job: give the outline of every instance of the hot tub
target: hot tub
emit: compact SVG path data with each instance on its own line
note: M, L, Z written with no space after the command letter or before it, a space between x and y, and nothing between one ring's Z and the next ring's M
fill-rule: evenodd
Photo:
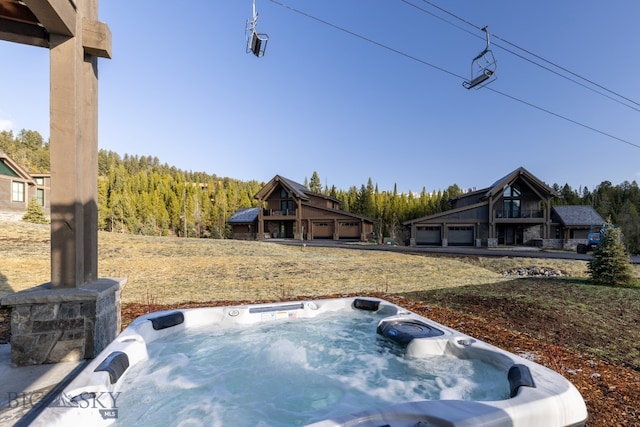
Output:
M139 317L77 375L36 418L32 425L152 425L313 426L406 427L449 426L579 426L586 424L587 414L585 403L576 388L561 375L540 365L451 329L383 300L371 298L342 298L257 305L204 308L159 312Z

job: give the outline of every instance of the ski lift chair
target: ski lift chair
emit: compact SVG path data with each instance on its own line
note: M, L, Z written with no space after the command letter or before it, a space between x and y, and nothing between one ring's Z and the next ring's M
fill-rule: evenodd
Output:
M478 88L482 87L496 79L495 73L497 66L496 60L492 52L489 48L490 45L489 40L489 33L486 26L481 29L486 33L486 48L473 59L471 63L471 76L469 81L465 81L461 84L467 89Z
M247 53L252 52L256 57L260 57L264 56L269 38L267 34L262 33L258 33L252 28L251 33L248 41L247 48Z
M255 0L253 0L252 4L253 8L253 14L252 19L247 21L246 31L247 37L247 45L246 52L249 53L249 52L253 53L256 57L260 57L264 56L269 38L267 34L261 33L256 32L256 26L258 18L258 14L256 11Z

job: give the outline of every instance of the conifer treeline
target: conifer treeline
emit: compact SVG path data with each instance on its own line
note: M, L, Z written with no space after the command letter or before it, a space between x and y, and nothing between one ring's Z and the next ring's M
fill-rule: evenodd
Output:
M44 141L43 137L36 131L31 131L22 129L14 138L13 131L0 131L0 148L23 168L30 172L49 172L50 168L50 164L49 143Z
M98 156L99 178L99 226L101 230L151 235L168 235L221 238L229 237L229 229L226 222L239 207L256 207L254 196L264 184L256 181L242 181L199 172L186 172L161 163L157 157L120 155L110 151L100 150ZM312 191L326 194L342 201L344 210L370 217L378 221L378 232L385 236L398 237L403 221L447 210L449 198L462 194L463 190L454 184L445 190L428 192L424 186L420 193L398 193L396 186L392 191L380 191L370 177L366 185L353 186L346 190L322 186L315 171L308 182L306 177L304 182ZM635 181L615 185L605 180L592 191L585 187L574 190L568 184L551 186L561 195L553 204L591 204L602 216L620 227L628 250L633 253L640 253L640 189ZM22 130L15 138L11 131L0 131L0 148L27 170L34 172L49 172L49 146L37 132Z
M254 196L265 184L255 181L246 182L228 178L222 178L204 173L185 172L161 163L157 157L120 156L112 151L100 150L98 158L99 170L99 229L104 230L149 235L168 235L222 238L230 237L226 222L238 208L258 206ZM323 193L342 201L344 210L373 218L379 221L378 231L386 236L396 236L404 220L446 210L446 201L451 197L462 193L457 186L451 186L448 190L429 193L424 188L420 195L380 192L370 178L368 184L358 189L354 186L347 190L314 188L315 192Z
M98 158L99 170L98 192L99 210L99 228L103 230L149 235L174 235L188 237L202 237L225 238L230 236L226 221L238 208L255 206L257 201L253 197L263 185L255 181L245 182L229 178L222 178L204 173L185 172L159 162L157 157L142 157L125 155L123 159L115 152L100 150Z

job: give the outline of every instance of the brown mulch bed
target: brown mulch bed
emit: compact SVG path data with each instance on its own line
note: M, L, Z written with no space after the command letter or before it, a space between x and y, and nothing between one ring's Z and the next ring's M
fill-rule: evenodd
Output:
M640 426L640 372L629 368L609 363L588 354L583 354L535 339L523 332L513 330L500 326L493 321L473 314L465 314L434 306L430 306L423 302L389 294L371 294L370 296L382 298L464 333L516 354L520 354L559 372L573 383L581 393L586 403L589 414L587 426L592 427L629 426ZM170 309L234 305L272 301L213 301L209 303L187 303L170 305L124 304L122 308L122 318L123 328L140 315L154 311ZM10 309L0 308L0 344L10 341ZM331 297L340 297L352 295L332 295Z

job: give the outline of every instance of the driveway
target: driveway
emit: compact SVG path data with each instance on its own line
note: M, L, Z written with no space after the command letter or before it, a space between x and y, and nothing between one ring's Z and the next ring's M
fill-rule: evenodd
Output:
M337 247L350 249L391 251L402 252L412 254L436 254L466 256L477 256L518 257L564 259L579 260L587 261L592 258L592 254L579 254L575 252L558 250L542 250L538 248L521 246L516 247L480 248L465 246L451 246L447 247L431 246L420 246L412 247L364 243L356 241L350 241L342 240L338 241L332 240L312 240L302 242L298 240L284 239L271 239L270 242L298 246L304 245L312 247ZM631 264L640 264L640 256L635 255L630 257Z

